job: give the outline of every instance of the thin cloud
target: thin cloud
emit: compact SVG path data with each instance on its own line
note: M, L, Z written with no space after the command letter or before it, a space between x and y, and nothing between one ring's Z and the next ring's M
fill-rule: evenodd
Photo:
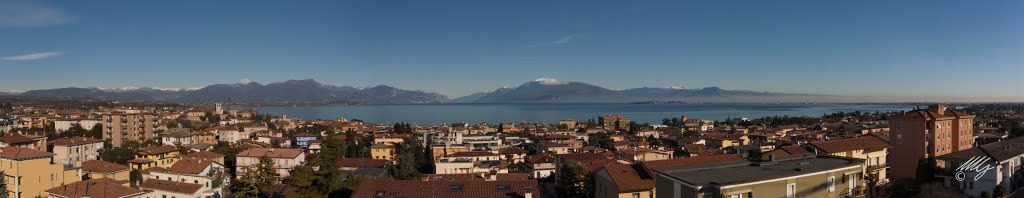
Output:
M558 39L553 41L540 43L532 45L531 44L532 47L551 46L556 46L568 44L577 36L574 33L573 35L569 35L561 37Z
M44 52L40 53L37 53L29 54L14 56L0 58L0 59L14 61L22 61L37 60L42 59L51 58L59 56L63 54L62 52Z
M0 27L44 27L64 24L71 21L71 17L60 9L53 7L36 4L28 2L24 3L8 2L0 2Z
M553 45L560 45L567 44L576 36L574 35L570 35L562 37L561 38L550 43Z
M244 78L240 79L239 83L243 84L247 84L253 82L249 79L247 78Z

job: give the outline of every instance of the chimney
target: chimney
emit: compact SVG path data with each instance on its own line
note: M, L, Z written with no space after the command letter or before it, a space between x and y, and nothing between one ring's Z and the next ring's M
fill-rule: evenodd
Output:
M528 187L524 189L524 198L532 198L532 191L533 189Z
M496 181L496 175L498 174L491 174L488 181Z
M943 115L946 110L946 106L943 104L933 104L928 106L928 110L931 111L936 112L940 115Z

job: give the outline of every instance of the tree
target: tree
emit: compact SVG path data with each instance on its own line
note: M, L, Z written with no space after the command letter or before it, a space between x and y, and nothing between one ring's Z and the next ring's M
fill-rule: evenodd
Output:
M235 192L238 197L269 197L270 193L276 181L276 172L273 161L269 158L264 156L264 157L259 158L259 163L254 167L249 167L245 169L246 176L233 182L233 192Z
M127 161L134 159L135 154L137 149L129 147L115 147L117 148L104 149L100 154L100 159L106 161L115 163L123 165L127 165Z
M0 198L8 198L9 194L7 193L8 191L6 181L6 177L0 177ZM0 175L5 175L3 171L0 171Z
M559 177L559 185L563 188L561 192L563 196L561 197L587 197L587 182L589 179L589 171L584 167L578 163L568 163L562 165Z
M865 180L869 193L874 193L876 189L874 189L878 186L879 178L877 172L869 171L868 173L864 175L863 179Z
M102 124L97 123L87 132L86 136L98 139L102 139L102 131L103 127Z
M139 169L134 169L130 171L129 180L130 178L130 185L133 187L137 187L142 181L143 180L141 172Z
M916 178L918 183L924 183L929 182L934 180L934 176L936 167L937 167L937 163L935 159L930 157L926 159L920 159L918 163Z
M992 196L995 197L1004 197L1006 193L1004 188L1000 185L996 185L994 189L993 190Z

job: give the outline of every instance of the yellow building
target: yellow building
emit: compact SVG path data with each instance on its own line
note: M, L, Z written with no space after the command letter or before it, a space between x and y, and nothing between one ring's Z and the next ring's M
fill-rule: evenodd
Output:
M21 122L23 127L34 128L46 128L52 121L50 116L45 114L31 114L33 115L28 115L18 116L18 118Z
M158 167L167 168L179 159L178 147L167 145L163 145L161 146L147 147L139 150L136 154L135 159L129 160L130 168L143 170L154 167Z
M2 147L0 150L0 168L4 173L5 180L9 196L13 198L45 196L45 191L52 188L79 181L82 177L78 173L78 169L67 169L61 164L55 164L51 163L53 154L46 152L30 149L15 147Z
M396 150L394 145L386 144L375 144L371 146L371 155L373 159L379 159L392 160L396 158Z
M864 169L865 173L877 175L876 183L880 185L884 183L887 179L889 166L885 158L887 158L889 143L874 136L863 136L861 137L810 143L809 147L821 153L826 153L832 155L853 158L864 159Z

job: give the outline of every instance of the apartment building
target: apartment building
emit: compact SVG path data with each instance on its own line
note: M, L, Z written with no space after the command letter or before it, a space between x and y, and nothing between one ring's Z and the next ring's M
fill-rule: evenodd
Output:
M54 163L70 165L77 163L98 159L99 151L104 148L104 144L102 140L86 137L70 137L68 138L63 138L50 141L52 147L51 152L54 153Z
M396 158L397 154L395 145L389 144L375 144L371 145L371 157L374 159L382 159L390 161Z
M57 164L51 163L53 154L42 151L17 147L2 147L0 150L0 170L3 171L8 192L8 197L16 198L46 196L46 190L70 183L76 182L81 180L81 176L78 169L74 168L67 168L62 164Z
M675 198L728 197L733 198L766 197L794 198L801 197L819 197L824 198L854 196L862 195L863 160L859 159L835 156L806 154L781 157L768 161L755 163L745 162L719 163L707 165L682 166L652 169L656 174L655 185L658 190L657 198Z
M250 148L237 154L236 163L236 175L240 178L245 176L245 169L253 168L259 164L259 158L264 157L271 159L274 163L274 167L277 171L278 178L283 178L290 175L289 171L295 166L304 164L306 155L301 149L279 148Z
M632 164L610 163L596 170L593 175L594 189L594 197L601 198L615 198L654 197L656 193L654 173L652 169L720 163L745 161L744 159L736 155L715 155L709 156L682 158Z
M807 145L817 153L853 158L864 159L865 173L873 174L877 176L876 184L883 185L888 182L889 166L887 161L890 144L875 136L864 136L860 137L810 143Z
M607 115L599 117L599 123L604 129L609 130L628 130L629 126L630 120L624 116L618 115Z
M103 133L103 141L111 141L111 145L114 147L121 147L124 143L128 141L143 142L154 138L154 127L159 125L154 115L150 114L134 111L130 113L115 112L102 115Z
M945 187L959 190L964 197L980 197L983 192L992 195L997 187L1007 194L1012 194L1016 186L1024 185L1024 161L1024 138L1015 138L997 142L940 156L935 159L948 164L936 177L943 179ZM957 170L961 165L969 163L973 158L978 167L990 167L994 169L982 172L976 171L963 171L962 181L957 179Z
M226 179L219 185L215 185L213 173L218 171L222 174L227 174L224 169L223 165L215 161L202 159L184 159L176 162L166 169L155 169L149 172L149 180L164 180L174 182L190 184L198 184L201 186L198 190L203 197L212 197L216 194L222 194L223 185L226 184ZM194 194L193 190L184 194ZM171 184L174 185L181 185L179 184Z
M890 118L890 140L893 146L891 166L893 179L912 179L916 177L918 162L921 159L939 156L963 150L973 148L973 120L975 116L949 109L943 104L934 104L925 109L920 109L907 112L901 115L897 115Z
M128 161L132 169L138 169L143 170L155 167L165 168L171 165L179 159L179 152L177 147L168 145L164 145L160 146L155 146L142 148L137 151L134 159Z

